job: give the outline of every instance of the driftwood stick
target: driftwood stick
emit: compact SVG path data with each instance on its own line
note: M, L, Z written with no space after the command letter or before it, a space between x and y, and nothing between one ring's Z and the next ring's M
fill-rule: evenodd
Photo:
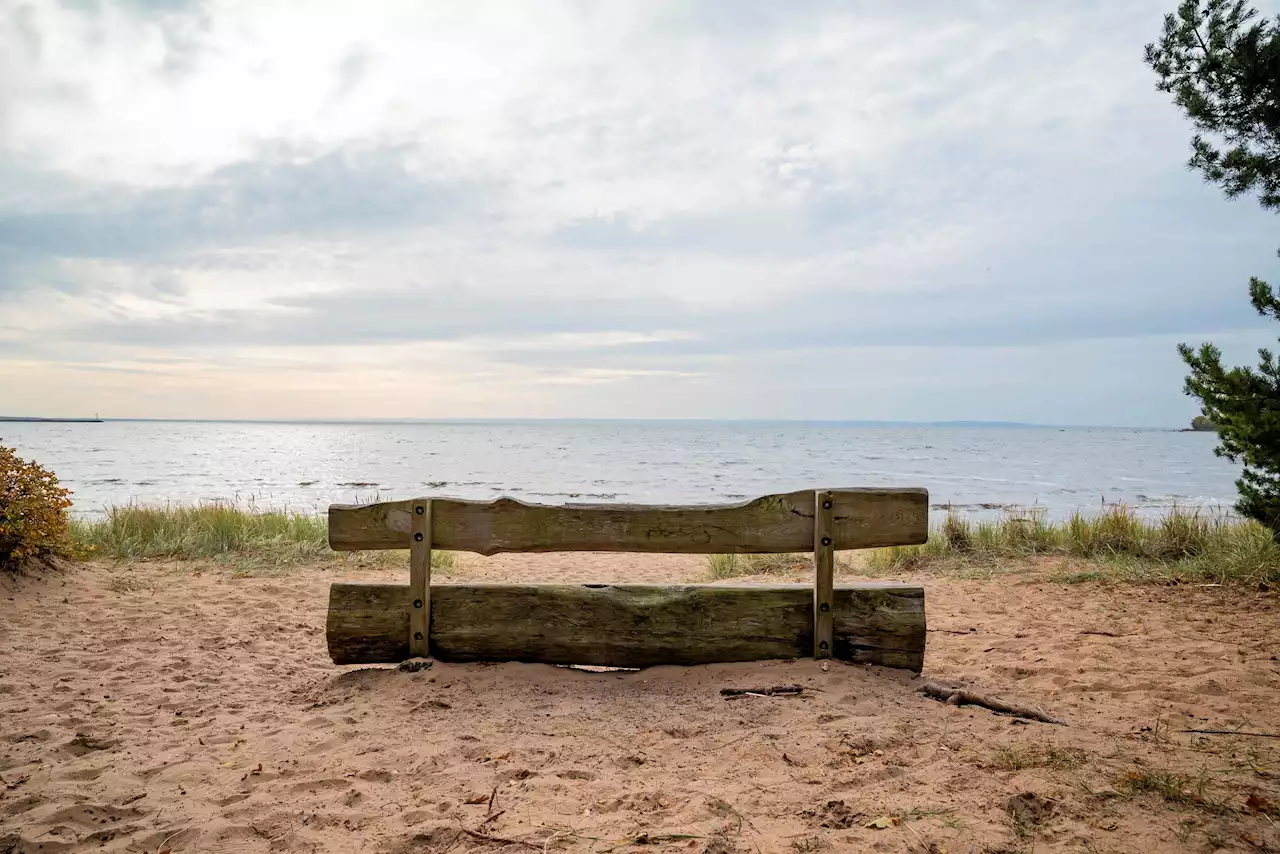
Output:
M957 706L965 704L975 705L987 708L995 712L1025 719L1054 724L1066 725L1065 721L1048 715L1036 709L1016 705L976 692L950 686L934 681L925 681L916 690L930 697Z
M800 694L805 689L801 685L781 685L779 686L752 688L723 688L720 692L723 696L760 695L767 696Z
M475 839L496 844L511 845L519 845L538 850L542 850L543 846L538 844L518 839L494 836L462 826L460 828L462 832Z
M1193 729L1185 729L1180 731L1186 733L1190 733L1212 735L1232 735L1271 738L1280 738L1280 733L1264 732L1255 732L1235 730Z

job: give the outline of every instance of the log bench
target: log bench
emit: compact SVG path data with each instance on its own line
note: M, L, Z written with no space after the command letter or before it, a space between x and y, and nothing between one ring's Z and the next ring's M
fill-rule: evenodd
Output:
M919 585L874 582L835 586L834 551L924 543L929 529L927 490L861 488L799 491L728 505L662 506L616 505L534 505L507 498L486 502L434 497L356 506L332 505L328 517L329 545L335 550L408 549L410 569L408 584L335 583L331 587L326 630L329 654L336 664L390 663L427 655L445 661L515 661L639 668L651 666L814 657L922 670L925 644L924 595ZM708 554L813 553L814 584L431 584L432 549L483 554L580 551Z

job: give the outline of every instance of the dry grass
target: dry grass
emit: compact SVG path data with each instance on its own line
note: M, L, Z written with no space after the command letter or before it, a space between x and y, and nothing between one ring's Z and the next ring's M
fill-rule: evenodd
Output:
M717 579L757 575L788 575L798 572L807 572L811 570L813 558L811 554L714 554L707 556L707 570L710 578Z
M1059 576L1058 580L1073 583L1111 579L1134 581L1196 580L1219 583L1238 583L1253 586L1280 582L1280 548L1269 530L1255 522L1176 508L1157 520L1142 519L1127 507L1117 506L1090 517L1078 512L1064 522L1049 522L1041 511L1010 512L996 521L975 521L950 513L925 545L877 549L867 557L870 570L905 571L934 569L953 572L1041 556L1079 559L1095 565Z
M1208 778L1204 775L1194 776L1165 769L1145 769L1125 773L1117 783L1118 790L1132 795L1155 794L1171 805L1196 807L1210 811L1220 811L1225 805L1210 794Z
M342 561L347 557L329 550L327 539L327 522L323 517L281 510L260 510L213 502L204 504L150 506L134 504L110 507L104 518L72 520L71 537L78 549L89 557L118 560L211 560L232 559L263 565L283 566ZM448 570L456 564L453 553L435 551L432 555L433 568ZM402 552L385 551L361 555L365 561L374 553L400 564L408 560Z
M1016 743L996 747L991 754L989 766L999 770L1014 771L1043 767L1055 770L1072 770L1082 767L1087 761L1087 754L1081 749L1059 747L1055 745L1044 745Z

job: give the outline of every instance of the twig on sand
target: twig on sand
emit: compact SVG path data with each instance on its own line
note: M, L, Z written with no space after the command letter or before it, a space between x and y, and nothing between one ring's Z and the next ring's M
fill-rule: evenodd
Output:
M544 854L546 854L549 850L551 843L564 834L566 836L571 834L562 831L555 831L544 841L543 850Z
M613 847L603 850L600 854L607 854L620 848L636 845L653 845L668 842L703 839L704 836L680 833L655 833L641 832L623 840Z
M717 752L747 739L757 734L755 731L750 731L743 735L719 745L712 747L713 752Z
M781 685L777 686L754 688L722 688L720 692L723 696L729 697L750 695L757 696L794 695L801 694L804 690L803 686L797 685Z
M493 813L494 805L499 786L495 785L492 790L488 800L486 811L487 813L492 814Z
M164 838L157 847L157 854L168 854L172 850L169 846L170 842L191 828L183 828Z
M1264 732L1255 732L1236 730L1191 729L1185 729L1180 732L1210 735L1232 735L1271 738L1280 738L1280 733Z
M519 845L536 850L543 850L544 846L524 840L495 836L461 826L461 831L469 836L478 840L497 844L510 845Z
M918 832L913 829L908 821L903 820L901 823L903 827L910 831L919 841L926 851L928 850L928 846Z
M967 704L981 706L998 713L1051 724L1066 725L1065 721L1051 716L1039 710L1013 704L976 692L950 686L927 679L916 690L930 697L957 706Z
M479 823L478 827L482 827L494 821L507 811L503 809L488 815Z

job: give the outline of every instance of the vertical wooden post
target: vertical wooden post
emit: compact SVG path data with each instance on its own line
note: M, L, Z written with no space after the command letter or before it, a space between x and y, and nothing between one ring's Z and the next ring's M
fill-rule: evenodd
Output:
M410 566L410 595L409 646L411 657L429 657L430 621L431 614L430 593L431 549L431 499L419 499L413 503L413 511L411 519Z
M814 555L815 583L814 592L814 657L818 659L830 658L833 653L833 591L834 557L833 531L834 525L834 497L831 492L819 490L815 494Z

